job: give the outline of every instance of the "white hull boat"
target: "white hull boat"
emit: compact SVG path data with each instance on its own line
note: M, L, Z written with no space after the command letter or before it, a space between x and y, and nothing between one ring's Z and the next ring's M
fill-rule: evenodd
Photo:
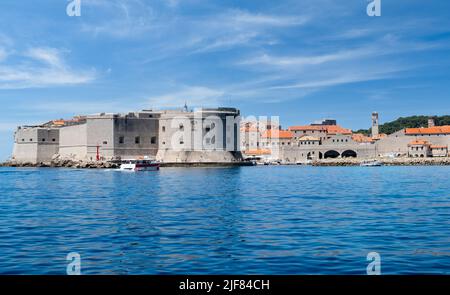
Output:
M159 170L160 166L160 164L154 161L148 160L125 160L127 161L123 161L120 167L120 170L125 171L155 171Z

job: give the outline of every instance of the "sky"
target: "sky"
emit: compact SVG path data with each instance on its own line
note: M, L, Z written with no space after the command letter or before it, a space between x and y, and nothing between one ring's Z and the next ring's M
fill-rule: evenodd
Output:
M381 123L410 115L450 115L450 1L434 0L381 0L381 17L369 17L366 12L368 0L229 0L225 1L175 0L81 0L81 15L70 17L66 11L69 0L1 0L0 6L0 161L11 155L15 126L23 124L38 124L54 119L101 112L125 112L146 109L181 108L186 101L190 108L226 106L239 108L243 116L279 116L283 127L305 124L324 118L335 118L341 126L356 129L370 127L370 112L379 111Z

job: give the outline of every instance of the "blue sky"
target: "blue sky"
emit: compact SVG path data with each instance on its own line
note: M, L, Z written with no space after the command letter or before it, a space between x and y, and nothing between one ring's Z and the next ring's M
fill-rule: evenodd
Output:
M279 115L283 126L308 123L326 117L336 118L341 125L355 129L369 127L371 111L379 111L381 122L412 114L441 115L450 113L450 1L382 0L382 17L369 17L366 13L367 0L308 0L276 1L254 0L241 1L159 0L81 0L81 17L69 17L66 13L67 0L1 0L0 8L0 159L6 159L11 153L13 131L16 125L41 123L53 119L97 112L118 112L152 108L181 107L186 100L191 107L232 106L239 107L244 115Z

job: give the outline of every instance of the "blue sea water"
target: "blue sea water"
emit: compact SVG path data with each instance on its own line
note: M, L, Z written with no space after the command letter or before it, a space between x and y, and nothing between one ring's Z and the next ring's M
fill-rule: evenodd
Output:
M163 168L158 172L128 173L111 170L34 169L0 168L0 274L66 274L66 254L77 251L81 256L81 273L86 274L365 274L368 262L366 257L369 252L378 252L381 257L381 273L386 274L450 274L450 167L332 167L266 166L233 168Z

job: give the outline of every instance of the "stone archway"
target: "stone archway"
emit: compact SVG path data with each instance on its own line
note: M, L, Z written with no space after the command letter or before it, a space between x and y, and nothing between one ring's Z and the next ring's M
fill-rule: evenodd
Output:
M344 158L352 157L355 158L357 157L357 153L355 151L351 150L347 150L345 151L340 155Z
M330 150L326 152L325 151L324 157L325 159L330 158L338 158L340 156L339 152L338 152L334 150Z

